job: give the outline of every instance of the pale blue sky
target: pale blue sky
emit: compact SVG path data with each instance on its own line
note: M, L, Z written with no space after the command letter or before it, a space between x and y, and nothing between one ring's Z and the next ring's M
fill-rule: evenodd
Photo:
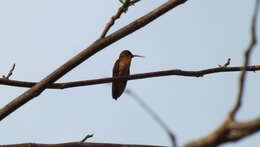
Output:
M172 69L197 70L216 67L231 58L231 66L238 66L242 64L243 58L242 54L249 41L249 29L253 6L255 1L233 0L227 0L210 1L206 0L194 1L189 1L166 14L145 27L106 48L79 66L58 81L62 82L91 79L111 76L113 64L122 50L127 49L134 53L147 56L143 59L133 59L131 73L138 73ZM0 143L5 144L31 142L44 143L58 143L81 140L87 133L94 133L94 137L88 141L97 142L140 144L171 145L166 134L156 122L128 95L121 96L118 101L114 101L111 96L111 85L100 85L61 90L47 90L38 97L28 103L0 122ZM8 0L0 0L0 37L1 43L0 74L6 74L14 62L17 66L11 79L29 81L38 81L75 55L99 37L105 25L121 4L116 0L98 0L94 1L78 0L71 1L65 0L26 0L20 1ZM141 97L147 104L151 106L176 134L180 144L206 135L222 123L234 102L238 86L238 73L220 73L199 78L173 76L131 81L128 82L128 87ZM259 89L260 73L249 73L243 107L238 115L238 120L248 120L259 116L260 112L259 105L260 101L257 93ZM117 22L109 32L112 32L150 11L167 0L142 0ZM6 104L26 90L25 88L0 86L0 108ZM260 133L235 144L222 145L228 147L260 146ZM260 64L260 46L253 51L252 64Z

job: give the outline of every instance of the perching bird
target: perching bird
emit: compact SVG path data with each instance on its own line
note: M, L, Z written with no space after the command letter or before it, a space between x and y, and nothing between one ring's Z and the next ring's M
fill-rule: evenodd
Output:
M142 57L144 56L137 55L133 55L130 51L126 50L125 50L121 52L119 58L115 63L113 69L113 77L125 76L129 75L129 71L131 63L131 59L134 57ZM120 79L112 82L112 95L113 99L117 100L122 94L125 89L127 82L128 81L124 79Z

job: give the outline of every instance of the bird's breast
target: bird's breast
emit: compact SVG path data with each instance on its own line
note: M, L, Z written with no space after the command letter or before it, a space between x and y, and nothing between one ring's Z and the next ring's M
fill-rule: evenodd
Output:
M119 65L118 69L119 67L119 71L125 71L126 69L126 72L129 68L131 63L131 58L124 58L120 59Z

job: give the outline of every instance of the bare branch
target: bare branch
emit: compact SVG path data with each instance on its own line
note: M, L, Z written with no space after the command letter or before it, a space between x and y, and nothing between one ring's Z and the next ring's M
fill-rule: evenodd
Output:
M74 142L69 142L71 143L54 144L44 144L28 143L21 144L5 145L1 145L1 147L166 147L164 146L147 145L136 145L120 144L104 143L90 143Z
M253 49L257 43L256 28L257 19L259 6L259 0L256 0L256 2L253 16L252 20L251 33L251 40L244 54L244 67L248 66L250 61L250 56ZM244 88L246 76L246 71L245 69L241 72L240 79L239 90L236 103L233 108L229 114L229 118L233 120L236 119L234 118L236 114L241 106L243 94L244 92Z
M185 145L185 147L216 147L221 144L227 143L228 142L232 142L240 140L257 132L260 130L260 118L251 121L240 123L235 120L235 116L238 111L241 107L243 94L246 75L246 71L245 68L244 68L241 73L240 77L239 90L236 103L228 115L228 116L224 123L212 133L209 135L203 138L196 141L191 142ZM256 23L260 0L256 0L256 5L254 11L252 22L251 33L251 40L248 47L245 52L244 63L244 67L247 67L249 65L250 55L252 51L257 42L256 31Z
M7 75L8 76L3 75L2 77L5 79L9 79L12 75L16 65L14 63L12 67L10 70Z
M244 69L247 71L255 71L253 72L260 70L260 65L256 65L254 66L247 66L245 69L243 66L239 67L230 67L222 68L224 67L206 69L202 70L194 71L186 71L178 69L161 71L144 73L129 75L130 76L114 77L110 77L98 79L88 80L78 81L63 83L57 83L51 84L46 88L53 89L64 89L76 87L93 85L109 83L115 80L121 79L134 80L141 79L158 77L165 76L170 76L174 75L178 76L197 77L202 77L205 75L218 73L225 72L232 72L241 71ZM34 82L30 82L13 80L8 80L1 78L0 79L0 85L14 86L21 87L29 88L34 86L34 85L38 83Z
M100 39L99 39L92 44L87 48L82 51L50 74L43 79L38 83L28 90L23 93L1 109L0 110L0 120L2 120L17 109L35 97L39 95L49 86L74 68L92 56L106 47L115 42L132 33L148 24L154 20L167 12L172 9L187 1L188 0L170 0L165 3L159 7L155 9L149 13L129 24L108 36L104 38Z
M185 147L217 147L218 145L230 142L234 142L240 140L253 134L259 131L260 131L260 118L246 122L240 123L239 123L231 121L228 120L223 123L219 128L209 135L203 138L196 141L191 142L185 145Z
M235 122L237 123L230 123L230 126L229 126L232 131L233 132L228 135L230 136L227 136L227 141L226 139L227 143L229 141L233 141L231 142L237 141L248 136L253 135L251 134L258 132L256 131L260 131L260 118L257 118L257 119L246 122L241 123Z
M224 141L220 143L231 142L233 142L248 136L260 130L260 118L257 119L253 120L243 123L231 123L223 125L212 134L204 138L197 141L192 142L184 146L187 147L215 147L220 144L215 144L218 143L213 141L219 139ZM74 142L70 142L72 143L52 144L44 144L26 143L22 144L4 145L0 145L2 147L72 147L70 146L77 147L167 147L165 146L145 145L131 145L127 144L97 143L92 143ZM218 133L226 134L226 136L221 138L222 137L218 137ZM233 132L229 131L229 133L227 133L229 129L233 130Z

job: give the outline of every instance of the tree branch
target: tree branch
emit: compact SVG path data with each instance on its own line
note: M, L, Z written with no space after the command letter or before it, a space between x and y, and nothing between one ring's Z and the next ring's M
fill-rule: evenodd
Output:
M259 0L256 0L256 2L253 16L252 20L251 33L251 40L244 54L244 67L248 66L250 61L250 56L253 49L257 43L256 28L257 19L259 6ZM229 116L230 119L234 120L234 118L236 114L241 106L243 94L244 92L244 88L246 76L246 70L244 70L241 72L240 79L239 90L236 103L230 113Z
M260 130L260 118L257 118L257 119L246 122L238 123L239 122L234 123L230 123L230 128L233 132L234 133L230 133L228 137L227 135L227 142L230 141L237 141L248 136L253 135L251 134L255 133Z
M260 130L260 118L254 120L243 123L231 123L227 126L223 127L224 125L217 130L212 134L204 138L197 141L192 142L184 146L187 147L215 147L217 146L216 142L213 141L216 140L221 140L223 144L224 143L229 142L233 142L248 136ZM52 144L46 144L26 143L22 144L4 145L0 145L0 147L73 147L123 147L167 147L165 146L145 145L131 145L127 144L97 143L92 143L74 142L70 142L72 143ZM219 137L219 133L224 133L228 135L224 138ZM228 134L226 132L228 131L228 128L233 130L233 132ZM211 143L214 142L215 144Z
M186 71L178 69L161 71L144 73L129 75L130 76L114 77L110 77L98 79L88 80L70 82L62 83L55 83L51 84L46 88L53 89L64 89L76 87L94 85L101 84L110 83L115 80L120 79L134 80L141 79L158 77L165 76L170 76L174 75L179 76L198 77L202 77L205 75L218 73L225 72L232 72L241 71L244 69L247 71L252 71L254 72L260 70L260 65L255 65L253 66L248 66L244 68L243 66L239 67L222 67L207 69L196 71ZM29 88L32 87L38 83L35 82L28 82L24 81L10 80L2 78L0 78L0 85L14 86L21 87Z
M1 145L0 147L166 147L164 146L147 145L137 145L121 144L104 143L90 143L74 142L70 142L72 143L55 144L44 144L28 143L21 144L5 145Z
M185 147L216 147L221 144L238 141L259 131L260 131L260 118L246 122L240 123L239 123L231 121L226 121L217 129L214 132L207 136L198 140L194 141L191 142L185 145Z
M132 97L141 107L142 108L157 122L155 123L158 123L167 134L169 137L171 141L172 145L172 147L177 147L177 140L175 135L168 126L159 116L159 115L156 114L154 110L147 105L136 93L129 89L126 89L125 92L126 93Z
M242 104L242 100L245 82L246 75L246 71L245 68L244 68L241 73L240 78L239 89L236 103L229 113L226 119L223 124L212 133L209 135L203 138L196 141L191 142L185 145L185 147L216 147L221 144L227 143L228 142L232 142L240 140L257 132L260 130L260 118L251 121L245 122L240 123L235 120L235 116L240 108ZM249 65L250 55L257 42L256 31L257 15L258 13L260 0L256 0L256 3L253 16L251 30L251 40L246 50L245 49L244 62L244 67L247 67Z
M165 3L156 9L147 14L113 33L105 38L99 39L75 56L68 61L53 72L47 76L38 83L28 90L3 107L0 111L0 121L2 120L17 109L35 97L36 97L40 94L49 86L67 73L80 64L95 54L111 44L115 42L132 33L148 24L154 20L167 12L172 9L187 1L188 0L169 0L169 1Z

